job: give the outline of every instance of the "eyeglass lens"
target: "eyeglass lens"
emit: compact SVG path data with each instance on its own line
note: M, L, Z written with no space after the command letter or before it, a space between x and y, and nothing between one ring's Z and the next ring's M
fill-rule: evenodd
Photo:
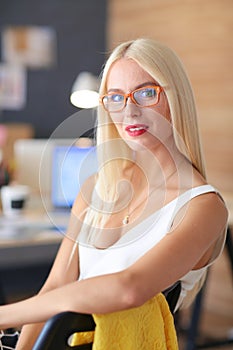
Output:
M157 87L153 87L149 86L151 87L144 87L136 90L132 92L128 95L125 95L121 93L111 93L103 97L102 101L105 108L107 110L110 112L116 112L122 110L125 106L127 99L127 98L131 97L131 100L136 104L143 107L148 107L154 105L158 102L158 97L159 93L156 88Z

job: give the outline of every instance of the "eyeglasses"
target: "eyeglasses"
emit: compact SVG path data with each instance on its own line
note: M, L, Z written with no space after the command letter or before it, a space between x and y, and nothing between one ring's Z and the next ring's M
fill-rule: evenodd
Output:
M148 85L137 89L127 94L120 93L116 92L111 92L100 97L100 102L103 106L106 111L111 112L119 112L123 110L126 104L129 97L133 103L140 107L150 107L158 104L161 91L162 91L162 87L153 85Z

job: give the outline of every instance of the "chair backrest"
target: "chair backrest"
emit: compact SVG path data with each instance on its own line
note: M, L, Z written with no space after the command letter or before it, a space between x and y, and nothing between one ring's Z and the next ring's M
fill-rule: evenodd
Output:
M170 287L163 291L164 296L165 296L169 306L171 313L173 313L174 314L177 303L181 292L181 283L182 282L178 281Z
M69 346L68 340L73 333L78 332L84 332L93 331L95 328L95 322L90 314L83 314L72 312L64 312L56 315L47 321L32 350L67 350L71 349L76 350L76 349L83 350L88 350L92 349L92 343L74 346Z
M6 302L6 300L2 285L1 284L0 282L0 305L4 305Z

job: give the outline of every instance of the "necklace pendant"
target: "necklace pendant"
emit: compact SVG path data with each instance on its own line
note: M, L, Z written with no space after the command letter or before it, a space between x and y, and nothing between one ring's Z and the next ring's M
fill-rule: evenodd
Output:
M129 215L126 215L123 220L122 223L123 225L127 225L129 222Z

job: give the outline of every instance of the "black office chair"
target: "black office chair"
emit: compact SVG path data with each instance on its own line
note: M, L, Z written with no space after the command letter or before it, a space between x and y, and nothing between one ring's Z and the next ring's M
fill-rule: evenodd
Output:
M95 323L91 314L82 314L68 311L66 312L60 313L49 319L46 323L35 344L32 350L67 350L71 349L76 350L91 350L93 343L83 344L70 347L69 341L70 337L76 332L85 332L94 331L95 327Z
M76 332L87 332L95 330L95 323L91 315L83 314L72 312L63 312L53 317L47 321L34 346L33 350L76 350L91 350L93 343L78 345L74 346L70 346L69 341L70 337ZM181 289L181 284L179 281L163 292L166 298L171 311L173 313L179 297Z
M233 345L233 338L212 339L201 341L197 340L200 336L199 326L200 322L205 293L205 286L204 286L198 294L195 300L193 305L190 323L189 327L187 331L187 340L185 350L210 349L223 347ZM233 273L233 242L232 233L230 227L228 227L227 231L225 248L228 256L231 269ZM208 282L208 277L205 284L206 285ZM233 274L232 272L232 278Z
M6 302L6 298L3 286L1 280L2 282L1 274L0 272L0 305L4 305Z

